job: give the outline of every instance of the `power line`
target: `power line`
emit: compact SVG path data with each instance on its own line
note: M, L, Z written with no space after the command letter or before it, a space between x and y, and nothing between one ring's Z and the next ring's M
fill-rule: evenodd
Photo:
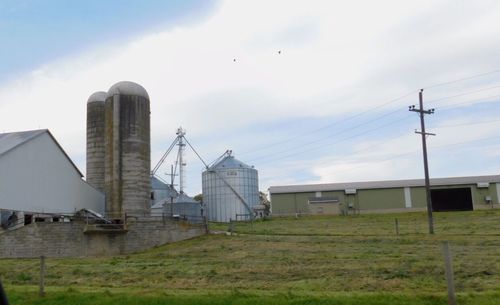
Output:
M320 131L329 128L338 124L352 119L363 115L374 110L379 109L383 107L391 104L403 99L419 91L417 90L413 90L408 93L379 105L368 109L346 118L309 131L304 132L294 136L281 141L274 142L272 143L253 150L240 153L240 155L244 155L268 149L275 146L289 142L298 138L306 136L312 133ZM432 88L476 78L483 76L500 72L500 69L495 70L470 76L446 82L435 84L423 88ZM451 98L483 91L489 90L500 87L498 84L497 86L485 88L468 92L466 92L456 95L440 98L429 102L434 102Z
M488 137L477 139L470 140L466 141L459 142L448 144L433 146L429 147L433 149L439 148L437 149L460 145L474 143L483 141L487 140L498 139L500 138L500 136L494 136L492 137Z
M444 107L435 107L440 110L440 111L445 110L452 108L456 108L456 106L464 105L467 104L475 102L478 102L491 99L494 98L500 97L500 94L496 94L498 95L494 95L482 98L469 100L457 103L446 104Z
M463 81L472 79L488 75L498 73L500 72L500 69L496 69L491 71L474 75L458 79L441 83L439 83L432 85L424 87L423 88L423 89L427 89L439 87L447 85L454 83L461 82Z
M486 124L497 122L500 122L500 119L496 120L493 120L476 122L466 123L453 124L449 125L444 125L433 127L435 129L448 128L452 127L467 126L475 125Z
M444 100L452 98L459 97L472 94L479 92L485 91L493 89L500 88L500 84L495 86L483 88L475 90L462 93L455 95L448 96L428 101L428 103L435 103L435 102Z
M403 137L404 136L408 136L408 134L406 131L403 133L399 134L395 137L391 139L387 140L383 140L373 145L371 145L362 149L355 150L349 153L349 157L354 156L352 155L357 155L362 152L370 150L374 148L383 144L387 144L387 143L395 141Z
M372 130L356 134L350 137L344 138L339 140L322 146L300 151L296 153L290 154L280 157L276 158L272 158L258 163L263 164L273 161L278 161L284 159L307 152L315 150L341 142L358 136L372 131ZM335 134L336 135L346 132L358 127L365 125L399 111L397 110L392 112L388 113L369 121L359 124L352 128L348 130L344 130L340 132ZM490 120L492 121L483 122L463 123L459 124L440 126L435 128L443 128L459 126L465 126L470 125L483 124L495 122L500 120ZM323 138L318 140L309 142L301 145L302 146L310 144L314 144L323 141L327 138ZM375 130L377 130L383 127L395 124L402 120L397 120L397 121L377 127ZM275 155L286 152L292 150L300 148L301 147L297 147L285 150L275 153ZM261 156L263 157L257 157L249 161L253 161L267 158L267 156ZM481 100L490 98L500 96L500 95L492 96L480 99ZM464 103L468 103L474 100L469 100ZM453 105L458 105L463 104L462 103L457 103ZM442 109L448 109L446 108L439 108Z
M326 144L320 147L316 147L304 150L276 158L272 158L261 162L258 164L264 164L272 161L276 161L294 156L315 150L325 147L340 143L341 142L360 136L388 126L393 125L400 122L400 121L405 120L410 117L410 115L404 117L400 119L377 127L363 132L358 133L352 136L346 137L334 142Z
M373 131L381 129L381 128L396 124L397 123L408 118L410 116L407 116L395 121L377 127L372 129L355 134L351 136L345 137L336 141L322 145L323 146L309 148L309 149L302 150L298 152L286 155L282 157L275 158L271 158L271 160L269 160L261 162L262 163L266 163L271 161L275 161L287 158L293 156L301 154L312 151L337 144L344 141L363 135ZM267 159L267 156L257 158L252 160L263 159Z
M321 142L326 140L330 138L352 130L368 124L374 122L390 115L396 113L400 112L400 109L387 113L374 119L367 121L340 131L322 138L312 141L304 143L301 143L300 146L296 146L288 149L276 152L276 154L285 153L291 150L299 149L303 146L305 145L309 145ZM264 158L266 158L266 156L263 156L248 160L252 161Z
M398 112L401 110L397 110L392 112L388 113L369 121L361 123L352 127L348 129L343 130L332 135L333 136L338 135L351 130L373 122L396 112ZM323 146L310 149L287 155L282 158L273 158L269 161L275 161L283 159L288 157L318 149L323 147L332 145L343 141L352 138L350 137L342 140L327 144ZM299 146L276 152L275 155L287 152L291 150L299 149L303 146L317 143L326 140L332 136L327 136L329 137L324 137L318 140L303 143ZM500 120L493 120L491 121L483 122L465 123L450 125L438 126L435 128L443 128L459 126L463 126L481 124L490 123L495 122ZM249 160L254 161L268 158L268 156L262 156ZM382 126L388 126L394 124L402 120L398 120L396 121ZM362 132L361 134L357 134L352 137L354 137L367 133L368 132ZM268 161L260 162L260 164L269 162ZM381 129L378 126L375 130ZM473 100L470 100L465 103L471 102ZM459 106L460 104L454 104Z
M393 142L401 138L410 135L405 131L388 140L381 140L377 143L364 148L352 151L349 152L349 156L345 158L340 158L336 157L336 160L347 160L353 156L356 156L363 152L370 150L381 145L386 144L390 142ZM429 145L429 148L433 150L437 148L444 148L452 146L461 145L476 142L480 142L485 140L489 140L493 139L500 138L500 136L490 137L484 138L465 141L454 143L436 146L432 145ZM395 155L392 156L403 156L419 152L419 150L413 150L413 151ZM477 122L479 123L474 123L460 124L460 126L482 124L482 122ZM500 120L493 120L484 123L500 122ZM456 125L448 125L447 127L453 127ZM438 127L435 128L438 129Z
M440 149L467 144L479 142L487 140L500 139L500 136L494 136L492 137L486 137L484 138L465 141L458 142L435 146L431 145L428 147L433 151L436 149L440 150ZM406 156L418 153L422 150L419 149L410 151L391 155L388 157L381 159L372 160L371 162L384 162L394 160ZM336 161L344 161L344 163L348 163L348 159L356 154L351 154L346 158L336 158ZM350 167L349 169L365 166L363 163L359 165ZM366 148L362 151L367 150ZM353 162L358 162L357 160ZM379 145L384 143L380 143Z
M340 123L348 121L352 119L363 115L372 111L394 103L407 97L418 91L414 90L397 98L390 100L389 101L356 114L332 123L323 126L294 136L281 141L275 142L271 144L255 149L251 151L247 151L239 154L240 155L244 155L250 153L256 153L254 152L265 150L271 147L286 143L301 137L306 136L312 133L320 131L337 125Z
M281 141L279 141L257 148L253 150L240 153L240 155L245 155L247 154L269 149L271 147L286 143L295 139L306 136L312 133L326 129L341 123L363 115L374 110L378 109L396 102L405 98L419 91L417 90L412 90L406 94L379 105L371 108L346 118L309 131L305 132L299 134ZM491 71L470 76L446 82L436 84L425 87L426 89L433 88L476 78L500 72L500 69L496 69ZM483 91L489 90L500 87L500 85L495 86L481 89L441 98L429 102L434 102L451 98Z
M346 118L306 132L294 136L284 140L275 142L250 151L247 151L239 154L243 155L269 149L271 147L286 143L293 140L301 137L310 135L312 133L323 130L360 116L372 111L396 102L405 98L416 92L416 90L413 90L404 95L377 106L371 108ZM500 68L489 72L478 74L448 82L440 83L426 87L427 88L432 88L463 81L491 74L500 72ZM483 91L489 90L500 87L500 85L492 87L483 88L450 96L440 98L432 101L434 102L447 99L466 95ZM299 149L301 146L313 144L323 141L331 136L302 144L279 152L277 154L286 152L292 150ZM286 155L285 157L274 158L260 163L264 163L275 160L278 160L306 152L318 149L322 147L316 147L309 149L300 151L296 153ZM385 114L380 117L357 125L354 128L371 123L372 122L390 114ZM252 161L269 158L267 156L260 156L249 161ZM343 130L335 134L336 135L352 130L353 128ZM329 146L339 142L339 141L322 146ZM353 137L366 133L365 131L363 133L354 135ZM339 140L343 141L351 137ZM382 127L378 127L375 129L379 129ZM386 125L392 125L392 123Z

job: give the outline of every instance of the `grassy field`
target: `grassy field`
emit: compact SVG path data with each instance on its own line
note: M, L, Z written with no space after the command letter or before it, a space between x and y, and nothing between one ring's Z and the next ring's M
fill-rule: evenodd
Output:
M452 253L459 304L472 305L500 304L500 209L458 213L436 213L436 235L425 234L427 227L425 213L316 217L282 218L234 225L236 234L231 236L225 234L211 235L160 247L139 254L105 258L47 259L47 297L37 298L38 259L0 259L0 274L12 304L263 304L447 304L441 241L449 240ZM228 229L228 224L212 224L210 229L221 231ZM398 218L400 235L396 235L395 218Z

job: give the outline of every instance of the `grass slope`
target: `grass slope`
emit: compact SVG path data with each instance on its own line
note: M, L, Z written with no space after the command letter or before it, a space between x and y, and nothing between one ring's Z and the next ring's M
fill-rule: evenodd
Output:
M433 237L424 233L426 229L425 213L417 213L376 215L282 218L235 225L236 235L211 235L167 245L138 254L105 258L47 259L47 296L43 298L36 297L36 286L38 282L38 259L0 259L0 275L13 304L257 304L446 304L446 287L440 242L448 239L453 253L456 288L460 304L500 304L500 209L462 213L436 213L436 233ZM401 235L395 236L395 217L399 220ZM214 229L227 229L227 224L213 224Z

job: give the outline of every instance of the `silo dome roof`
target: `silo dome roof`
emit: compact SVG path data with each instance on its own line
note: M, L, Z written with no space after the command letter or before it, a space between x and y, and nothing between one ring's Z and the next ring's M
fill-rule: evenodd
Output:
M107 93L103 91L99 91L94 93L88 98L88 99L87 103L98 102L104 102L106 98Z
M212 166L211 165L211 169L223 169L227 168L231 169L242 168L254 168L236 159L231 155L225 157L221 160Z
M140 85L136 83L128 81L122 81L115 84L108 90L106 98L116 95L131 95L143 97L149 100L149 96L146 90Z

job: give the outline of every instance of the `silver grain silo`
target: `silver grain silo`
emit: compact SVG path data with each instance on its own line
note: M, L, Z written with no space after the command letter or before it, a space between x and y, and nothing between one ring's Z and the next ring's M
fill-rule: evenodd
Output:
M258 174L257 170L234 158L229 151L227 155L203 172L202 177L203 201L206 206L206 213L209 220L219 222L228 222L231 220L250 220L253 216L253 208L259 204Z
M93 186L102 192L104 192L104 128L105 124L104 119L104 107L106 96L106 92L100 91L94 93L88 98L87 105L87 125L86 129L87 135L86 160L86 181Z
M148 94L144 88L136 83L124 81L113 85L107 93L105 104L105 179L106 207L106 213L109 218L117 218L122 217L124 213L137 216L149 214L150 208L150 103Z

